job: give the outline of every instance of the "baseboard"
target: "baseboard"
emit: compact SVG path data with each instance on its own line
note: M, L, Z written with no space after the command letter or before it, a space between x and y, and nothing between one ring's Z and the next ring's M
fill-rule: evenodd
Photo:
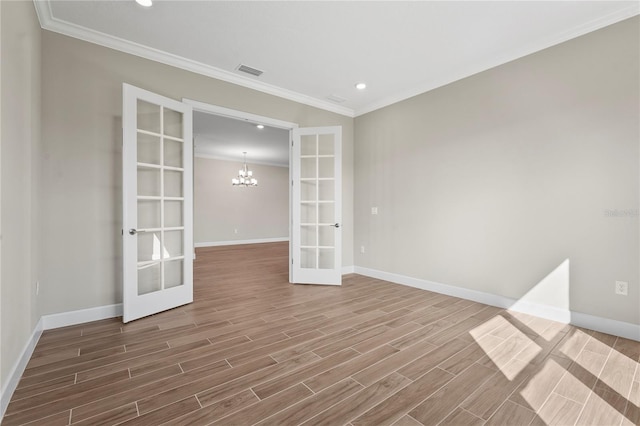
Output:
M224 241L208 242L203 242L193 244L197 248L207 247L222 246L233 245L256 244L264 243L281 242L289 241L289 237L278 237L276 238L255 239L241 240Z
M122 304L116 304L112 305L109 305L85 309L61 313L56 314L44 315L41 319L43 326L43 330L47 330L105 319L117 317L122 315Z
M12 396L40 338L44 330L52 329L105 319L122 316L122 304L110 305L42 316L38 322L33 332L23 350L18 360L11 371L6 382L3 387L0 397L0 421L2 420Z
M41 317L21 353L21 354L8 376L7 380L3 385L0 397L0 423L3 418L12 396L18 385L20 379L31 357L39 339L43 331L43 321Z
M342 275L350 274L355 273L355 268L352 264L351 266L343 266L342 269Z
M593 330L634 340L640 341L640 325L604 318L545 305L517 300L489 293L477 291L430 281L363 267L355 266L353 271L358 274L399 284L461 298L489 305L525 313L536 316Z

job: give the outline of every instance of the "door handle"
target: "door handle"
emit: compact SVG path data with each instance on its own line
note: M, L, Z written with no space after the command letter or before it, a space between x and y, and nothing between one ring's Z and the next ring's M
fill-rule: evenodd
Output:
M335 223L335 224L329 226L332 226L336 228L339 228L340 226L340 224L339 223Z
M147 229L138 229L132 228L128 231L130 235L136 235L137 233L141 233L152 232Z

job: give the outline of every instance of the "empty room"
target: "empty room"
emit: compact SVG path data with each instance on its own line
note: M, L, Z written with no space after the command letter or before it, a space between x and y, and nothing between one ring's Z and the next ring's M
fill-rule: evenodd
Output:
M640 4L636 1L342 1L0 0L0 421L2 425L618 425L640 425Z

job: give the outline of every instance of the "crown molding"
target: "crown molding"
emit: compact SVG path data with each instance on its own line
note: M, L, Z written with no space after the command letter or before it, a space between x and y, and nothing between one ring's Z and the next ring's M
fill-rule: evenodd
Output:
M63 21L53 17L49 0L34 0L35 9L41 26L44 29L175 67L258 91L349 117L357 117L418 95L503 64L567 41L640 14L640 3L634 2L627 7L529 45L515 49L503 55L472 64L461 70L455 70L439 77L425 82L409 90L376 101L356 110L344 107L296 92L265 83L208 65L100 32Z
M50 0L33 0L41 28L64 35L144 58L206 76L275 96L349 117L354 117L354 110L296 92L265 83L199 62L191 60L153 48L58 19L53 16L51 8Z
M534 43L514 49L507 53L481 62L474 63L461 70L457 70L428 81L410 90L388 97L381 99L355 111L355 117L371 112L435 89L473 75L537 52L589 33L640 14L640 2L635 2L629 6L563 32L556 34Z

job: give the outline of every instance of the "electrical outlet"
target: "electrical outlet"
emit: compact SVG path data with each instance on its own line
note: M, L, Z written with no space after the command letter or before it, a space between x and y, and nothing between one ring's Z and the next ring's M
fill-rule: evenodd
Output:
M360 247L360 253L364 254L365 252L365 247L364 245Z
M627 296L628 294L628 283L626 282L620 281L616 281L615 284L615 294Z

